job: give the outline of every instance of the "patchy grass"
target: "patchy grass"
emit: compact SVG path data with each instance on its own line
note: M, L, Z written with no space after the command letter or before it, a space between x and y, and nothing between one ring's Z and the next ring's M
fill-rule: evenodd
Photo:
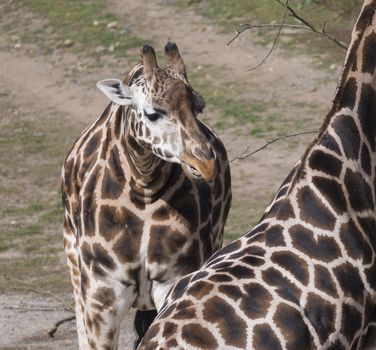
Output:
M206 121L217 130L226 130L230 129L234 132L246 136L251 136L259 138L283 136L295 129L297 133L304 130L311 124L311 120L307 117L302 116L298 118L298 123L287 116L283 116L278 110L283 110L275 100L272 104L264 100L258 100L254 97L250 103L249 98L244 96L244 91L247 91L247 87L243 86L237 81L226 81L224 90L223 85L218 87L218 81L214 80L218 73L218 68L213 68L208 66L200 69L199 71L192 69L189 77L191 82L194 87L205 99L207 106L206 112L212 112L219 111L220 115L217 120ZM200 74L201 70L205 71L206 75ZM303 107L311 107L307 105Z
M230 214L226 225L225 244L226 244L238 238L242 235L254 228L254 227L259 221L266 207L272 199L274 194L274 188L269 188L266 192L259 196L254 194L251 196L240 196L234 197Z
M122 58L130 56L129 50L140 46L145 42L139 37L131 33L131 29L126 27L116 15L109 13L103 0L80 1L74 0L56 0L52 1L40 0L17 0L3 6L2 11L11 18L6 20L3 28L9 34L10 40L37 45L41 54L49 54L58 49L62 49L80 56L90 55L98 58L109 54Z
M261 216L264 207L259 204L261 203L250 203L250 199L254 199L252 198L243 199L241 198L233 198L232 208L226 224L225 235L225 244L226 244L238 238L253 228ZM257 210L258 207L261 210Z
M0 185L0 222L2 229L0 237L0 262L5 280L0 280L0 292L14 292L24 289L23 284L37 285L52 291L60 291L71 290L62 247L62 224L63 212L60 199L59 181L61 164L68 148L72 142L72 137L66 135L77 135L77 130L70 129L58 115L52 120L48 118L51 113L36 105L26 108L14 105L9 101L18 100L5 91L0 94L0 103L2 110L0 121L0 176L1 180ZM103 0L78 1L74 0L56 0L52 1L40 0L16 0L2 3L0 15L0 27L7 41L8 47L19 48L20 52L32 55L42 55L49 59L54 53L59 58L65 55L78 61L83 60L81 72L71 71L78 75L96 67L100 67L111 58L133 59L144 40L131 32L117 15L109 13ZM10 283L6 282L15 276L19 279Z
M70 292L71 288L69 284L69 278L68 271L65 265L60 262L56 257L58 251L39 255L34 251L30 251L28 255L24 257L14 257L11 259L0 259L2 267L2 279L0 279L0 293L12 293L29 291L40 291L48 293L63 293Z
M271 117L267 113L266 104L262 101L253 101L250 103L240 96L242 88L238 82L227 81L225 85L226 89L222 86L218 86L218 82L214 80L219 70L209 67L202 68L198 70L191 69L190 80L195 89L204 97L207 105L207 112L220 111L220 118L213 123L213 120L208 123L218 130L224 130L230 128L236 130L239 124L247 123L248 125L246 134L260 135L268 129L265 120ZM201 70L205 71L205 75L201 74Z
M190 6L194 8L196 12L211 19L216 23L220 24L226 32L233 31L234 26L244 23L258 24L273 23L280 23L285 9L275 1L267 0L197 0L188 2L184 0L174 0L173 3L180 8ZM290 2L291 7L295 9L297 13L320 30L325 26L325 30L336 38L345 42L349 41L351 30L362 5L363 0L300 0ZM301 52L312 55L316 58L318 63L328 64L342 62L344 51L333 43L321 36L308 31L293 31L289 29L283 32L278 45L286 48L294 54ZM254 29L258 43L271 45L279 28L269 29ZM288 15L286 22L293 24L302 24Z
M265 0L197 0L188 2L184 0L173 0L174 4L181 7L187 6L192 6L199 13L210 18L223 25L230 26L234 21L243 23L251 21L266 22L276 21L284 13L284 8L275 1ZM330 19L333 27L335 24L338 32L343 26L347 27L346 21L357 15L363 2L362 0L296 0L290 2L290 6L299 11L306 20L318 26L322 23L323 19Z
M18 40L38 47L39 52L47 56L57 50L77 55L80 59L91 58L96 59L84 62L84 68L79 64L74 64L69 73L71 78L80 78L84 71L96 69L103 66L109 57L121 56L123 60L128 58L134 60L135 47L139 48L145 41L133 34L132 29L127 27L118 16L109 12L104 0L93 0L86 2L71 0L58 0L54 1L38 0L17 0L5 5L2 9L4 14L8 15L2 26L12 44L16 44ZM280 136L291 130L294 125L276 112L278 105L271 111L267 108L268 104L261 100L252 100L252 104L241 95L246 90L235 81L226 81L226 89L218 85L217 77L219 68L205 67L206 74L202 76L202 71L191 71L190 78L194 87L203 94L207 102L208 111L219 111L220 117L215 124L211 123L216 130L234 129L234 132L240 132L257 137L263 137L269 135ZM222 18L226 22L237 20L251 13L257 18L273 18L280 10L273 2L267 1L228 1L214 0L212 1L194 1L193 5L196 10L216 21ZM25 134L23 138L43 138L43 135ZM35 148L42 148L44 143L34 144ZM174 1L179 7L184 6L182 1ZM67 39L73 42L67 46L63 45ZM19 139L16 134L14 138L20 142L28 141ZM115 27L107 28L112 23L118 23ZM110 47L114 48L114 52L109 52Z
M74 0L58 0L54 1L38 0L16 0L4 6L3 12L9 15L2 25L13 45L19 40L37 47L40 53L48 55L57 50L74 54L84 60L88 58L96 58L83 66L75 64L71 67L70 77L79 79L84 71L97 69L103 65L108 57L120 56L124 59L129 58L133 59L134 52L133 48L142 46L144 40L134 35L128 27L114 14L109 13L104 0L92 0L88 2L82 2ZM296 126L276 112L278 105L271 112L266 101L253 100L251 104L242 94L243 88L237 81L226 81L226 91L215 81L218 74L213 67L205 67L206 76L199 71L193 71L190 75L193 84L203 95L207 101L208 111L219 111L220 118L213 125L216 130L232 129L236 132L257 137L264 137L270 135L281 136ZM237 2L216 1L195 1L193 6L201 13L206 15L216 21L220 18L225 19L226 23L251 13L257 18L271 17L280 10L274 3L269 1L252 2L241 1ZM44 135L24 134L25 141L15 135L16 142L26 142L28 138L42 139ZM34 143L34 147L41 151L43 143ZM179 6L183 6L183 2L175 1ZM66 40L70 40L71 44L65 45ZM117 26L110 26L116 22ZM108 52L111 47L114 51Z
M1 214L0 221L2 229L0 237L0 263L2 267L2 280L0 280L0 292L14 292L19 291L23 284L36 285L51 291L59 291L70 290L67 270L65 264L60 263L64 260L62 245L62 221L63 213L61 204L59 187L60 167L67 148L66 135L74 133L67 124L59 123L60 118L56 118L55 124L47 119L50 112L36 106L16 107L11 102L15 97L5 95L0 97L0 104L4 107L0 126L0 161L2 165L0 169L0 210ZM35 110L38 115L38 119L31 115L30 110Z

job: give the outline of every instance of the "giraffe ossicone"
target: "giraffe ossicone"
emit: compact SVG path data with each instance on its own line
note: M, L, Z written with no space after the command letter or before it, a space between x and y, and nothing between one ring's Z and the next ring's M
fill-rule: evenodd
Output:
M332 107L324 122L318 135L279 189L257 225L243 236L218 251L197 271L177 281L171 290L162 309L142 340L139 350L207 350L211 349L230 350L240 349L269 350L334 350L367 349L375 349L375 345L367 344L369 331L376 332L376 64L376 0L366 0L353 30L352 38Z
M65 213L64 228L64 244L74 292L77 326L80 350L117 350L121 322L130 308L137 309L134 325L141 338L162 305L169 289L176 279L199 268L213 252L222 246L224 225L231 205L231 177L226 151L220 139L198 117L205 105L203 98L189 85L183 60L175 43L167 43L165 50L168 66L164 69L158 67L153 47L146 45L141 49L141 61L130 72L124 81L109 79L98 82L97 86L111 101L103 114L84 131L74 144L64 163L62 171L62 194Z

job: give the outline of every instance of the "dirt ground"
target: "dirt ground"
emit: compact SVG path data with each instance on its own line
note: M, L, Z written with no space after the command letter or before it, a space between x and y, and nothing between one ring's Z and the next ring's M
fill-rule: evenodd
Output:
M120 16L135 33L153 42L157 51L161 52L168 39L177 42L188 69L204 74L207 67L214 69L216 76L211 78L219 89L226 91L231 88L225 83L229 80L239 82L239 86L244 86L240 93L252 104L253 99L262 100L272 110L274 105L283 118L290 118L297 127L300 131L300 116L304 117L307 127L316 130L329 107L341 66L341 62L326 69L319 69L312 58L305 55L286 56L283 50L276 50L264 66L252 72L245 72L246 68L256 64L265 54L266 48L257 44L250 33L246 34L229 47L224 44L233 36L214 23L190 10L180 11L163 1L107 0L108 9ZM77 56L68 53L48 56L30 55L26 49L9 45L4 35L0 34L0 100L2 105L12 104L14 110L24 111L36 118L47 110L51 117L50 122L55 123L54 117L58 116L60 124L70 126L74 131L66 137L65 147L67 151L81 130L101 113L108 101L95 89L95 81L107 78L121 77L132 63L125 62L123 67L108 65L89 70L84 78L78 81L67 76L70 67L77 64ZM74 321L61 326L53 339L47 336L47 331L57 321L72 314L67 308L72 302L71 293L55 293L48 297L40 291L29 288L27 292L7 293L0 294L0 350L31 349L77 349L77 343ZM315 135L301 136L293 141L277 143L245 160L235 162L232 168L234 207L232 230L237 230L236 221L241 220L247 222L245 215L256 217L262 212L278 185L303 152ZM227 147L230 160L248 147L253 150L263 145L272 135L267 138L253 138L243 130L250 127L241 122L233 128L216 130ZM132 349L132 314L124 323L120 349ZM204 116L209 125L215 125L219 112L210 108L210 113ZM0 254L1 259L13 259L20 253L11 249ZM62 251L58 251L59 260L64 267L64 257Z

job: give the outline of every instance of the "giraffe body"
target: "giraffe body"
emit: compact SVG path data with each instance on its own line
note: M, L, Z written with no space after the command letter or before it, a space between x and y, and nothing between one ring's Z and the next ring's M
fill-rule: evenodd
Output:
M316 139L282 185L257 226L240 238L215 253L201 269L179 280L172 289L163 308L146 334L139 349L163 350L168 349L251 349L290 350L313 349L362 349L368 330L376 325L375 299L376 295L376 210L375 205L376 167L376 13L376 0L366 0L353 32L351 43L333 105Z
M65 210L64 241L74 292L80 349L117 349L120 324L130 307L137 308L136 329L143 329L150 321L138 320L147 314L149 319L153 313L145 311L160 308L170 287L176 279L199 268L208 257L222 245L223 229L231 203L230 175L226 152L221 142L211 130L198 120L196 116L203 108L203 99L188 85L184 66L175 44L168 43L166 47L169 68L162 70L157 65L152 47L144 46L142 53L142 62L131 71L124 84L117 80L109 80L97 84L112 101L101 117L85 130L75 143L64 164L62 177L63 201Z

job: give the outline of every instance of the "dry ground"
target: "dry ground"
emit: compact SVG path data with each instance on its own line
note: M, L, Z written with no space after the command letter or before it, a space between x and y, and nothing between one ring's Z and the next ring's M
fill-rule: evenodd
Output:
M115 57L112 51L101 57L71 50L69 42L61 46L61 39L52 50L44 51L44 42L22 39L22 26L27 19L27 31L40 28L47 19L29 13L26 8L10 9L2 19L3 25L13 25L16 20L21 23L0 33L0 129L1 163L7 165L0 170L1 201L0 272L0 349L76 349L77 342L73 323L63 325L53 340L47 337L46 332L54 322L70 314L72 301L61 243L61 211L59 201L59 171L63 158L82 129L102 112L107 101L95 88L95 81L107 78L122 77L136 61L137 49L130 49L127 57ZM246 72L246 68L258 62L268 49L257 44L251 33L246 34L229 47L224 44L233 36L208 19L198 15L191 10L169 6L167 1L106 0L107 10L118 17L117 27L125 28L123 35L136 35L144 41L153 43L159 54L169 38L177 42L193 82L209 101L204 120L217 131L227 147L230 159L242 153L245 149L254 150L274 137L298 131L317 130L330 104L342 62L319 70L315 61L307 55L292 55L277 49L266 65L252 72ZM315 135L307 135L288 141L281 141L245 160L234 162L232 169L234 202L227 228L227 239L234 239L255 223L281 181ZM131 349L131 320L126 319L121 349ZM46 31L46 47L57 37L53 26ZM252 118L233 118L242 114L252 114ZM105 48L96 45L94 52L102 52Z

